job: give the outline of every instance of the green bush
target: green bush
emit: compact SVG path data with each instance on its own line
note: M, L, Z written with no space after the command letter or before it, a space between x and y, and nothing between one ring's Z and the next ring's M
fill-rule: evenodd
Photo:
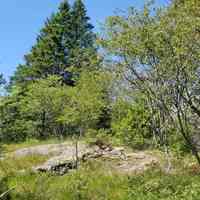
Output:
M143 147L148 141L151 136L149 124L149 120L150 118L148 110L145 105L143 100L141 100L134 102L130 102L119 99L114 105L113 107L112 126L112 130L117 138L119 138L126 144L133 147Z

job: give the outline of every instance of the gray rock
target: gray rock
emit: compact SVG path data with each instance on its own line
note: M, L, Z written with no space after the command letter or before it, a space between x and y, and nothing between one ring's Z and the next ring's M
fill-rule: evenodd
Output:
M13 155L14 156L18 158L27 156L32 155L50 155L48 154L55 155L60 155L63 151L67 151L74 145L71 143L62 143L60 144L54 144L42 145L31 147L20 149L14 152Z
M70 170L75 169L76 165L76 150L74 146L70 146L67 150L63 151L60 155L56 156L54 156L48 160L43 164L39 166L33 168L34 171L45 172L49 172L57 174L62 175L66 173ZM92 148L87 148L86 145L80 145L78 148L78 159L81 160L84 156L84 155L88 154L88 155L92 153L95 150Z
M75 154L76 156L76 150L74 146L71 146L71 147L64 151L63 151L61 155L55 156L50 159L43 164L39 166L33 168L34 171L44 172L48 172L56 174L62 175L66 173L70 170L72 170L76 168L76 159ZM80 145L78 149L78 160L81 161L85 161L91 159L100 158L100 157L116 159L122 159L123 154L122 153L123 149L122 148L118 148L110 150L107 149L103 150L96 146L90 147L88 147L84 145Z
M127 153L123 147L101 148L102 147L97 145L95 146L88 146L85 144L80 142L78 146L78 161L84 161L91 160L101 158L105 158L104 161L109 163L112 165L111 168L123 173L130 173L141 172L149 168L153 165L159 163L158 159L154 156L145 152L137 152ZM38 173L39 172L46 172L59 175L63 175L76 168L76 152L75 145L71 142L72 143L68 143L56 144L43 145L27 148L22 149L15 151L12 155L18 158L35 154L36 155L49 155L52 157L44 163L38 166L32 168L34 172ZM115 159L115 162L110 161L110 159Z

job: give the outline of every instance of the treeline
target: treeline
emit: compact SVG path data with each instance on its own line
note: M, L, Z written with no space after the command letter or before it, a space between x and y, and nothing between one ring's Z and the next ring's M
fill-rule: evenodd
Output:
M108 78L108 73L102 70L102 64L100 56L98 56L95 42L96 36L92 31L93 27L90 23L86 11L85 7L81 0L77 0L72 7L67 1L63 1L59 7L58 11L51 16L46 22L37 38L36 43L25 57L25 63L18 66L16 72L11 78L8 88L8 95L2 99L0 108L1 110L0 136L2 141L19 141L28 138L35 137L44 139L51 136L61 137L76 133L79 123L82 128L86 128L89 124L98 123L101 127L101 111L105 113L108 99L107 94L107 87L109 87Z
M200 22L199 11L200 3L194 0L173 1L167 8L154 9L152 4L145 4L144 9L140 10L131 7L126 14L122 13L109 17L106 21L103 34L97 37L92 31L93 27L90 23L84 5L81 0L76 0L72 8L66 0L60 6L58 12L52 15L46 22L38 37L36 43L25 57L25 64L19 65L14 75L7 86L7 95L1 97L0 108L0 135L1 141L18 141L34 137L41 138L69 136L75 134L83 134L91 133L95 135L111 136L120 141L133 146L155 145L164 148L167 155L172 147L178 150L190 150L200 163L197 145L199 141L200 102L199 83L200 76L199 72Z

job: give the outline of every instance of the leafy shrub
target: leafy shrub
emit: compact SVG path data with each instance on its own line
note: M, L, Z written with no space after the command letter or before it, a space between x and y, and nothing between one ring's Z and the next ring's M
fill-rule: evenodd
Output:
M113 133L114 132L115 136L121 139L124 143L133 147L136 147L143 146L146 142L151 136L149 128L149 118L150 118L148 110L145 106L144 102L143 101L139 101L131 103L124 100L119 99L114 105L113 107L112 128Z

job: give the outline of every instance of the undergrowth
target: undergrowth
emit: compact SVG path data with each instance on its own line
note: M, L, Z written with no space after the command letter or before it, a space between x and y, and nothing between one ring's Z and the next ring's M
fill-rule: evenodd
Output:
M15 188L10 194L10 198L13 200L161 200L180 200L184 199L189 200L198 200L200 193L200 171L197 166L186 169L178 173L166 174L157 168L149 170L142 174L128 175L121 175L111 170L107 169L101 161L91 161L86 163L79 169L64 176L53 176L49 174L36 174L28 171L23 174L12 174L12 176L7 177L7 181L9 188Z

